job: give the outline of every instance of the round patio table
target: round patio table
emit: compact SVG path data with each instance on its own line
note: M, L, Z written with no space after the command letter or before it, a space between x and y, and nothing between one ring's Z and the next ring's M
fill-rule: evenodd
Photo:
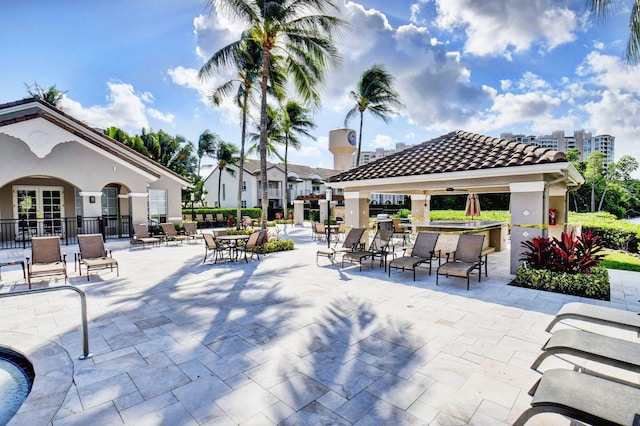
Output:
M231 253L234 252L237 261L237 252L235 249L239 241L245 241L249 239L250 235L221 235L214 238L218 241L223 245L227 246L230 251L230 259L232 258Z

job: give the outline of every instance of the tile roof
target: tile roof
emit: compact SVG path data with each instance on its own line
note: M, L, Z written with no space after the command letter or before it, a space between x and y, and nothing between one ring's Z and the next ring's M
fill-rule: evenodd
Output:
M317 175L326 180L330 177L336 174L339 170L332 169L316 168L302 165L288 164L288 172L296 173L301 179L311 179L311 175ZM259 175L260 171L260 161L256 159L246 159L244 169L249 172L255 175ZM274 167L284 172L284 164L280 163L275 164L273 163L267 162L267 169Z
M485 136L459 130L441 136L363 165L332 176L328 181L335 182L352 181L453 172L561 162L567 162L564 153L521 143L513 142L495 137Z

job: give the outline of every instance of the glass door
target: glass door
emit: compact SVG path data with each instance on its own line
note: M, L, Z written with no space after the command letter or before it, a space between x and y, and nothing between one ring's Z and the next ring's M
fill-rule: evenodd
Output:
M33 236L63 235L64 192L62 187L30 186L15 186L13 191L14 195L14 213L18 220L16 232L20 239L29 239Z

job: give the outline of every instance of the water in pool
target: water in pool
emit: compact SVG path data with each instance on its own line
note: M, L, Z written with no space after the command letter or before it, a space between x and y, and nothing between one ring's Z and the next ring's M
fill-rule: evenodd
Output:
M30 392L31 384L31 380L24 368L26 360L18 354L5 352L4 350L0 350L0 425L6 425L16 413Z

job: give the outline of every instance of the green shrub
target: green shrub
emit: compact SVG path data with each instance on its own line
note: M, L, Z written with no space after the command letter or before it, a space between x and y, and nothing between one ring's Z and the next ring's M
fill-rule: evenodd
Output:
M290 239L280 239L270 238L264 245L264 252L269 253L282 251L293 250L294 248L294 241Z
M411 213L411 210L407 209L400 209L394 216L401 219L406 218L408 218Z
M470 218L464 215L465 211L455 210L430 210L430 220L469 220ZM481 215L477 218L473 218L477 220L498 221L503 222L510 222L511 216L508 211L481 211Z
M557 273L549 270L539 269L533 269L524 264L517 269L515 280L511 284L517 286L585 297L596 299L606 300L610 300L610 288L609 277L607 269L602 267L591 267L591 274L579 274Z
M568 219L572 223L581 223L583 232L591 231L600 237L604 247L616 250L622 250L636 253L640 252L638 244L640 241L640 225L629 223L625 221L619 220L614 215L605 212L591 213L575 213L571 212Z

